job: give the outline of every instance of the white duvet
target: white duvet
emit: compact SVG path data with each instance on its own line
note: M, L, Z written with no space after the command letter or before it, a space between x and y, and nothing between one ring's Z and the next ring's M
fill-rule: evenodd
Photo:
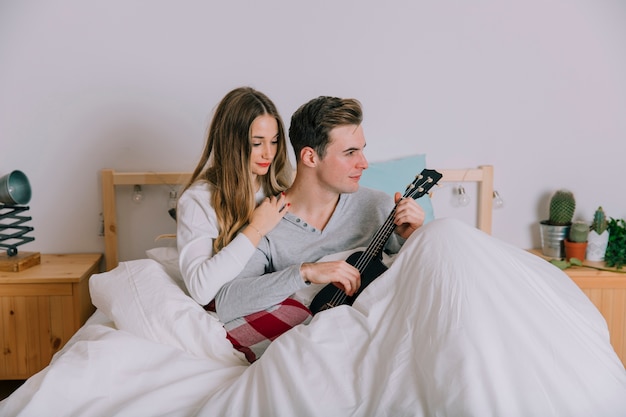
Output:
M151 260L129 261L110 272L92 277L92 297L99 310L42 372L35 375L0 405L0 416L432 416L565 416L626 416L626 371L610 345L606 322L590 301L564 273L538 257L491 237L459 221L444 219L430 222L409 239L389 270L365 290L353 307L342 306L317 314L310 324L298 326L274 341L259 361L249 365L228 343L219 322L188 298L161 265Z

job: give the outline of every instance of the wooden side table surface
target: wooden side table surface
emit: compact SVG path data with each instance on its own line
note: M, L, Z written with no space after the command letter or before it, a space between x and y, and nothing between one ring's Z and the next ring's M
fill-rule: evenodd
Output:
M100 261L103 255L96 253L84 253L80 254L41 254L41 263L19 272L8 272L0 271L0 285L14 283L20 284L31 283L44 283L77 282L86 278L86 273L95 263Z
M97 253L79 254L42 254L40 264L19 272L0 272L0 379L25 379L44 368L56 352L62 348L69 339L95 310L89 294L89 278L100 271L102 255Z

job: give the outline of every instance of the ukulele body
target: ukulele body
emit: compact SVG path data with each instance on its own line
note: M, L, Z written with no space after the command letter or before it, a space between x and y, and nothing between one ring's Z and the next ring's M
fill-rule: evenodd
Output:
M343 290L331 283L325 286L313 299L309 308L312 314L334 307L341 305L351 305L365 288L379 276L388 269L379 257L371 259L361 274L361 285L357 292L352 296L346 296ZM345 261L354 267L364 251L359 251L351 254Z

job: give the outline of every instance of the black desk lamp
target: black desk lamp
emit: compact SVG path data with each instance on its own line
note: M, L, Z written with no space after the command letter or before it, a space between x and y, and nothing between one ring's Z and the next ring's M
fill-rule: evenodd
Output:
M30 253L26 256L18 256L18 246L33 241L34 237L26 236L33 228L24 224L33 219L29 216L21 215L30 208L26 205L30 201L32 193L28 179L22 171L16 170L0 178L0 248L6 249L6 256L0 256L0 270L7 271L18 271L27 267L40 263L39 253Z

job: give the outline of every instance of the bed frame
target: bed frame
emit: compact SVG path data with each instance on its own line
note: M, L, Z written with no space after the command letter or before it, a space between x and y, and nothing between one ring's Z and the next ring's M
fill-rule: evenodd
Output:
M103 208L105 252L105 266L107 271L115 268L118 264L118 233L116 201L116 186L153 185L183 185L189 181L191 173L187 172L119 172L112 169L103 169L101 173ZM458 183L477 183L477 213L476 226L490 235L492 230L493 188L493 165L482 165L477 168L469 169L447 169L439 170L443 175L439 183L451 182Z

